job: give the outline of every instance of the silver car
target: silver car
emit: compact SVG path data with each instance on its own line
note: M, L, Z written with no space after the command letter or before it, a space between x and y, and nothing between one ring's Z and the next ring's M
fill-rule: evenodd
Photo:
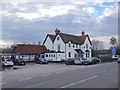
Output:
M14 64L12 60L10 59L2 59L2 63L1 61L2 65L3 66L13 66Z
M120 58L119 57L117 61L118 61L119 64L120 62Z
M75 65L83 65L86 59L87 60L86 58L79 58L81 59L76 59L74 62Z

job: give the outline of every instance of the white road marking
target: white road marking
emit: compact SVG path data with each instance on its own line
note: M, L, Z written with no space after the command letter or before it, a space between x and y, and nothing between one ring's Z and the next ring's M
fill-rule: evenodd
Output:
M0 85L3 85L7 83L5 83L0 83Z
M18 81L23 81L33 79L31 78L23 78L25 79L21 79Z
M58 71L60 72L56 72L55 74L63 73L67 71Z
M45 74L41 76L47 76L52 74L47 73L49 74Z
M99 77L97 75L83 80L80 80L80 81L69 84L62 87L59 88L66 88L73 85L84 82L91 79Z
M115 69L113 70L109 71L112 72L119 70L117 69Z

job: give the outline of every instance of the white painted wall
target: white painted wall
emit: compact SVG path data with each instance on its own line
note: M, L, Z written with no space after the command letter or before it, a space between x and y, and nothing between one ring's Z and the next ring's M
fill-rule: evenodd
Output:
M45 53L45 56L44 56L46 60L51 61L56 61L56 53Z
M60 36L58 34L54 42L54 50L57 51L58 51L58 46L60 43L60 51L66 52L65 51L65 45ZM56 39L59 37L59 40Z
M53 48L52 49L53 45L52 47L53 44L50 38L48 36L44 44L45 45L47 49L52 50Z
M88 37L87 37L83 45L81 45L81 50L83 50L84 54L84 58L86 58L86 56L85 53L86 55L85 51L88 50L90 51L90 58L91 56L91 45L88 39ZM88 48L86 48L86 44L88 44Z
M86 39L84 44L82 45L74 44L71 43L71 41L69 41L69 43L65 44L62 40L60 36L58 34L54 42L54 45L52 42L50 38L48 37L44 45L48 48L46 49L55 50L57 52L58 50L58 45L60 45L60 51L65 52L65 53L56 53L58 54L55 53L45 53L45 59L49 60L50 61L60 61L62 59L71 58L75 58L75 54L77 54L77 52L73 49L81 49L84 53L83 57L86 58L86 52L84 51L89 50L90 52L90 58L91 56L91 47L90 43L88 39L88 36ZM54 55L55 54L55 57L49 57L49 54L53 54ZM69 52L71 52L71 57L69 57ZM86 48L86 44L88 44L88 49ZM71 46L70 48L69 45L69 44L70 42ZM46 54L48 54L48 57L46 57ZM59 40L57 40L58 36L59 38ZM74 47L72 46L74 45ZM75 46L77 45L77 47Z
M58 61L65 60L65 53L45 53L45 59L49 61Z
M65 53L57 53L57 57L56 61L60 61L65 60Z
M76 47L76 45L71 43L69 40L69 43L66 44L66 58L75 58L75 54L78 53L74 50ZM70 54L67 53L71 52L71 57L67 56ZM71 46L69 48L69 44L70 42ZM73 45L75 45L75 48L73 48Z
M20 58L26 61L34 61L34 59L35 55L16 55L15 58L18 59Z

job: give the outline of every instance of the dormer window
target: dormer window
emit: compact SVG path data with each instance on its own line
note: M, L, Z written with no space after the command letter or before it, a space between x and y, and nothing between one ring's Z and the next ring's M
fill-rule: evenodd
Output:
M57 40L60 40L59 36L58 38L57 36Z

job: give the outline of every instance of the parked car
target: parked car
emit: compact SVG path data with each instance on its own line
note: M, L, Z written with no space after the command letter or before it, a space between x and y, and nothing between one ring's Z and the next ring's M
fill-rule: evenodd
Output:
M65 59L65 64L68 65L74 65L74 63L75 59L70 58L66 60Z
M92 57L89 59L91 59L93 64L95 64L102 61L101 60L101 59L96 57Z
M100 58L102 62L106 62L113 61L113 59L111 55L109 54L103 54L95 56L99 58Z
M87 59L85 58L79 58L81 59L76 59L74 62L75 65L83 65L85 60Z
M14 65L25 65L27 63L22 59L15 59L14 61L13 59Z
M3 67L9 66L13 66L14 64L12 60L8 58L2 58L2 62L1 63Z
M117 61L118 61L119 64L120 62L120 58L119 57Z
M89 65L93 64L93 60L91 58L87 58L86 60L85 58L83 64L85 65Z
M48 64L48 60L47 60L44 58L35 58L35 63L40 64Z

